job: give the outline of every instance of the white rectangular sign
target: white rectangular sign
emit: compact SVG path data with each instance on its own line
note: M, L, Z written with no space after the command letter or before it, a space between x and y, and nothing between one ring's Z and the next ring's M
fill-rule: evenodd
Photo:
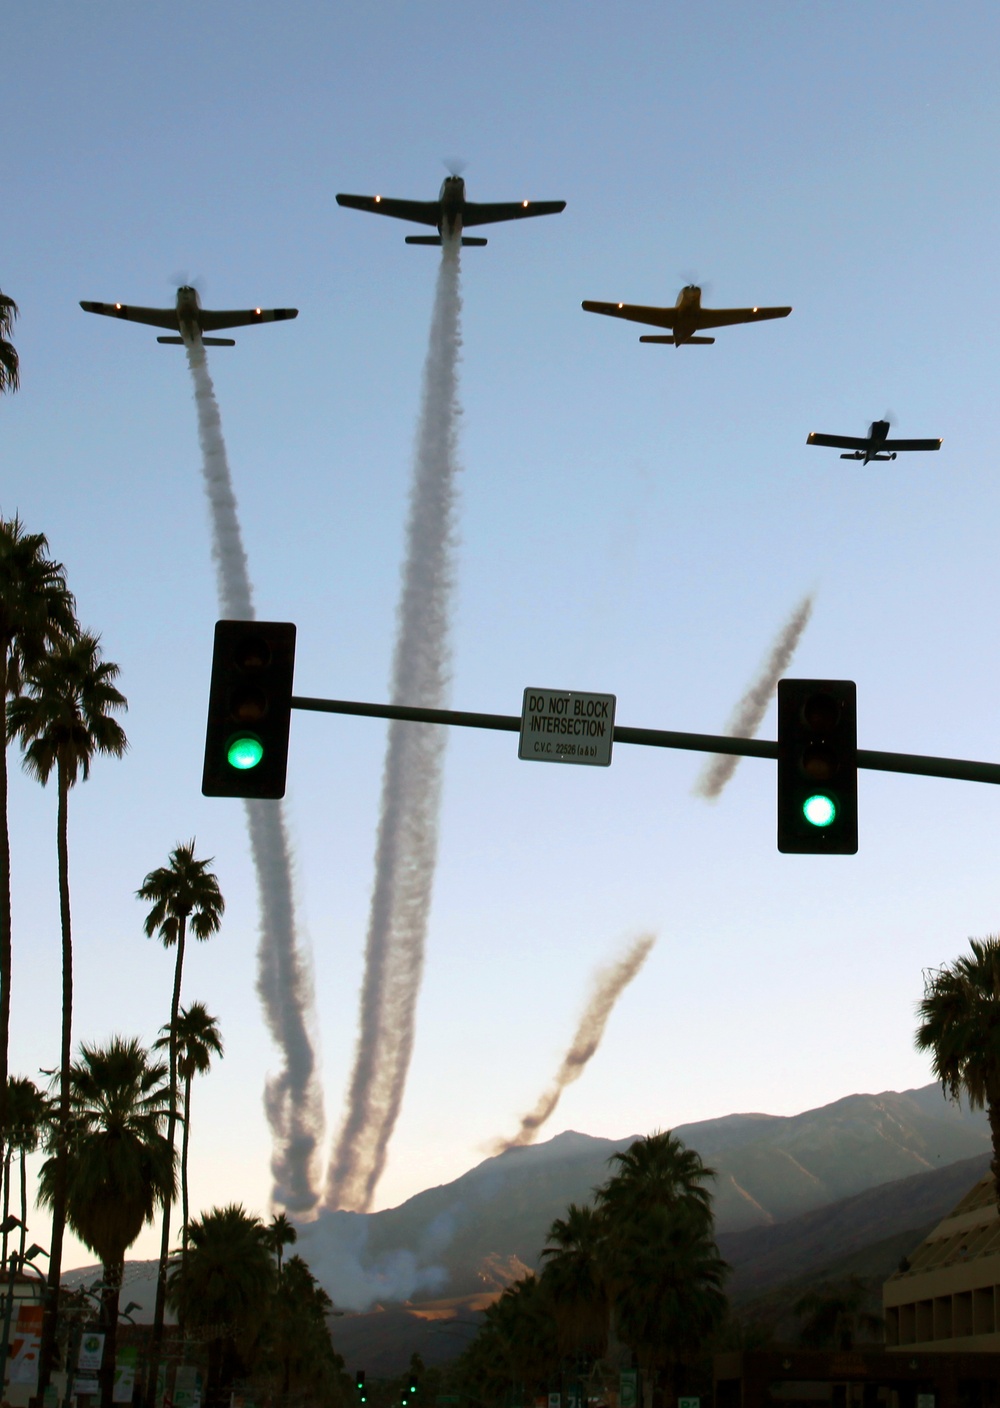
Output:
M526 688L523 697L519 746L519 759L609 767L611 760L616 696L539 688Z

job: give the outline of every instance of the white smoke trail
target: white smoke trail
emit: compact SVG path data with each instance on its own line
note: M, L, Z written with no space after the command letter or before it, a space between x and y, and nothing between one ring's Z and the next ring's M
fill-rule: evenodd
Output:
M797 606L776 640L758 676L737 705L725 729L728 736L748 739L754 737L764 718L779 681L788 667L812 613L814 602L814 594L808 594ZM714 755L706 763L693 788L694 794L708 800L716 800L735 772L740 758L736 755Z
M261 915L257 988L269 1030L283 1057L283 1070L267 1080L265 1106L273 1137L272 1167L274 1202L296 1212L311 1209L317 1200L312 1165L323 1127L322 1097L306 1018L311 1016L311 994L307 968L296 940L290 853L281 803L246 800L245 806L256 874ZM254 618L253 596L218 407L201 338L184 342L195 391L205 487L209 500L220 612L223 618L242 620Z
M415 1009L423 968L424 948L437 852L438 816L446 732L440 726L393 722L389 727L355 1062L342 1126L328 1169L325 1203L329 1209L368 1210L382 1171L403 1095L413 1045ZM450 662L449 611L453 580L453 541L456 492L461 295L458 240L444 240L425 366L391 689L393 702L441 708L446 701Z
M614 963L598 970L593 978L593 991L571 1044L551 1084L543 1093L533 1109L522 1117L519 1130L512 1138L498 1140L492 1151L495 1155L533 1143L542 1127L552 1115L566 1086L580 1078L586 1065L597 1050L613 1008L621 994L639 972L656 941L656 935L644 934L635 940L626 953Z

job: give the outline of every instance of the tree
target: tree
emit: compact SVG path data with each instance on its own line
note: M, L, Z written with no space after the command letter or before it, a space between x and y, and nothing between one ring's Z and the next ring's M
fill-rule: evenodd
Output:
M290 1394L303 1395L314 1401L318 1398L344 1398L341 1388L343 1362L333 1349L326 1316L334 1306L328 1294L319 1285L302 1257L292 1256L281 1270L269 1320L267 1354L275 1368L275 1385L286 1404Z
M719 1256L710 1228L696 1207L652 1205L633 1212L614 1229L608 1248L609 1280L614 1288L614 1312L617 1335L634 1352L647 1385L664 1379L672 1401L676 1398L680 1373L699 1358L703 1347L724 1318L727 1306L723 1285L728 1268Z
M703 1345L723 1319L727 1307L723 1284L728 1269L715 1246L711 1194L704 1184L715 1176L696 1153L668 1130L634 1142L627 1150L611 1156L619 1171L597 1191L597 1206L604 1219L604 1268L618 1337L634 1351L647 1384L664 1377L672 1395L676 1396L679 1375L686 1364L697 1358Z
M550 1228L542 1257L547 1261L540 1281L551 1302L562 1354L599 1358L607 1352L610 1303L606 1284L604 1263L606 1224L604 1217L589 1206L580 1206L570 1203L564 1219L556 1219Z
M793 1312L802 1322L799 1328L799 1337L803 1345L810 1348L850 1351L858 1341L871 1341L881 1337L884 1324L882 1316L865 1307L872 1298L872 1292L860 1277L852 1276L840 1286L827 1285L807 1293L794 1304Z
M56 1159L65 1162L70 1112L70 1075L72 1040L73 962L68 851L68 800L70 788L81 778L87 781L95 754L121 758L128 747L124 730L112 714L128 706L115 684L120 667L102 659L98 636L86 631L72 637L62 637L41 657L25 663L22 673L22 692L8 702L6 738L22 742L24 769L44 786L55 770L57 782L57 845L62 957L62 1021L58 1115L56 1127ZM54 1292L59 1285L66 1206L65 1178L55 1178L49 1280Z
M67 1155L67 1221L74 1231L102 1262L102 1323L106 1338L101 1372L101 1408L112 1408L119 1298L126 1252L145 1224L153 1222L157 1206L170 1200L175 1188L175 1152L163 1132L171 1112L165 1065L152 1062L138 1040L116 1037L105 1047L82 1045L80 1060L70 1067L71 1117ZM62 1169L58 1152L43 1163L39 1180L39 1201L53 1208Z
M52 1117L52 1104L47 1095L28 1078L9 1076L7 1086L7 1119L6 1144L4 1152L4 1181L3 1216L6 1221L10 1207L10 1184L12 1160L15 1153L19 1156L20 1174L20 1242L19 1253L23 1258L27 1233L26 1221L27 1213L26 1156L36 1151L48 1132ZM7 1262L7 1234L2 1238L2 1262Z
M280 1283L282 1275L283 1248L287 1246L294 1245L297 1240L297 1230L284 1213L273 1215L267 1230L270 1247L276 1256L277 1264L277 1274Z
M960 957L952 964L925 975L925 993L918 1007L920 1024L914 1039L918 1050L932 1052L932 1068L948 1097L957 1101L964 1092L972 1109L986 1109L991 1131L993 1154L991 1165L998 1207L1000 1203L1000 936L970 940L971 953Z
M19 356L10 339L14 321L18 316L19 310L14 300L0 291L0 394L14 392L19 389Z
M216 875L208 869L212 859L197 860L194 854L194 839L185 845L179 843L170 854L168 864L148 873L136 897L152 905L143 924L148 939L158 934L165 948L176 946L176 953L169 1028L169 1073L171 1110L167 1134L172 1148L175 1136L177 1081L177 1034L183 962L188 925L198 940L206 941L219 930L225 906ZM161 1243L147 1385L147 1399L151 1408L154 1404L163 1330L169 1248L171 1203L169 1199L164 1202Z
M73 597L66 586L63 566L47 557L48 544L44 535L26 533L18 517L0 521L0 699L6 712L8 697L19 692L24 669L34 664L63 637L77 634ZM11 989L11 915L9 830L7 814L8 780L6 746L0 764L0 959L0 1133L5 1129Z
M182 1257L186 1254L189 1216L188 1164L191 1116L191 1089L194 1075L207 1073L210 1068L212 1055L223 1056L223 1045L217 1019L211 1016L203 1003L197 1002L180 1009L176 1029L177 1059L177 1073L183 1084L183 1124L181 1166L182 1215ZM160 1030L165 1033L154 1044L154 1049L170 1049L170 1029L165 1027Z
M201 1331L208 1340L208 1369L205 1399L206 1408L219 1408L228 1403L233 1380L259 1333L267 1314L276 1279L266 1229L258 1217L248 1214L241 1205L235 1204L215 1209L190 1222L187 1257L174 1267L168 1282L168 1296L182 1324L191 1331Z

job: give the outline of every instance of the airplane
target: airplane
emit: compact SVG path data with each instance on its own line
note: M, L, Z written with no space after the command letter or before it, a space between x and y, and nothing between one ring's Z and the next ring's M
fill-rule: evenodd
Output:
M405 243L416 245L441 246L443 237L460 238L462 246L486 246L487 238L462 236L463 228L529 217L560 213L565 207L566 201L522 201L511 203L474 203L466 200L464 178L453 174L445 178L436 201L401 200L377 195L373 197L337 193L336 202L342 206L436 227L439 232L437 236L406 236Z
M639 340L643 343L682 345L687 344L709 345L715 342L715 337L695 335L702 330L740 323L755 322L788 316L792 307L756 307L741 309L709 309L701 306L701 288L691 283L682 288L673 309L618 303L583 301L582 306L584 310L674 330L671 335L643 335Z
M298 309L263 309L259 307L247 310L213 311L201 308L197 290L189 285L177 289L177 300L174 308L160 309L117 303L111 304L81 300L80 305L85 311L178 331L181 336L158 336L157 343L179 345L199 339L207 346L235 346L235 339L204 336L207 332L273 321L292 319L298 316Z
M894 461L899 451L938 451L941 447L943 439L887 439L891 423L887 420L878 420L871 423L868 438L836 436L812 433L807 438L807 444L849 450L853 452L840 455L841 459L862 461L866 464L872 461Z

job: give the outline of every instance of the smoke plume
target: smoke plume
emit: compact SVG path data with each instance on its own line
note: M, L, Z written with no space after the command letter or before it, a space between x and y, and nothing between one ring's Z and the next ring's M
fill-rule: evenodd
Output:
M598 970L594 977L592 995L581 1019L570 1047L563 1059L554 1079L531 1111L522 1117L519 1130L512 1138L498 1141L492 1152L496 1154L533 1143L542 1127L553 1113L566 1086L579 1079L585 1067L597 1050L609 1018L618 998L639 972L656 941L656 935L644 934L634 941L625 954L613 964Z
M788 667L812 612L815 597L810 593L798 605L777 638L758 676L737 705L725 729L726 735L739 738L753 738L762 722L781 678ZM708 800L717 800L734 773L740 760L738 755L713 755L706 763L694 786L694 794Z
M416 1002L422 975L425 940L437 851L438 814L446 733L440 726L395 721L389 725L355 1060L342 1128L327 1171L326 1208L367 1211L384 1166L389 1141L399 1112L413 1045ZM444 239L425 366L391 687L393 702L440 708L446 703L450 661L449 618L452 595L459 407L457 380L461 306L458 240Z
M245 806L257 881L261 917L257 987L269 1030L282 1055L283 1068L266 1082L265 1106L272 1133L273 1201L295 1212L312 1208L318 1198L312 1182L312 1165L323 1126L322 1098L306 1018L311 1015L311 994L307 968L296 941L291 860L281 803L247 800ZM220 612L223 618L242 620L254 618L253 596L218 408L202 342L199 338L184 342L195 391L204 480L209 500Z

